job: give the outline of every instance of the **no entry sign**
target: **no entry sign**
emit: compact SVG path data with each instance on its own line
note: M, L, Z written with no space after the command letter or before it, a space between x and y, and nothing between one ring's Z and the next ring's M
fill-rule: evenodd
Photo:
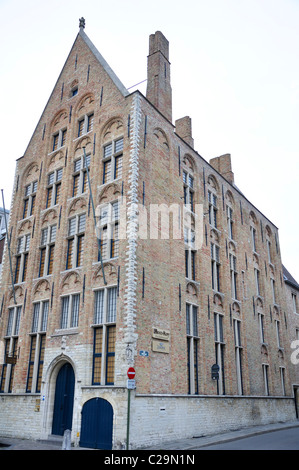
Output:
M130 379L134 379L135 375L135 369L133 367L129 367L127 373L128 378Z

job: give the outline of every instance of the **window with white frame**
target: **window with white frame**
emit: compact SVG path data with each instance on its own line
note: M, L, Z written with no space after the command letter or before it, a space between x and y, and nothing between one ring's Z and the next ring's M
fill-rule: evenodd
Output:
M115 140L104 146L103 151L103 178L102 183L105 184L111 181L118 179L122 177L123 148L123 143L124 141L122 137Z
M215 194L209 190L208 189L208 193L209 211L209 222L212 227L217 228L217 198L216 194Z
M45 300L33 304L33 315L31 331L30 335L31 339L29 358L27 377L26 390L27 393L39 393L41 390L41 384L44 358L46 335L48 317L49 307L49 300Z
M61 317L60 328L63 329L75 328L78 326L79 318L80 298L80 294L72 294L67 296L63 296L61 299Z
M61 189L61 184L63 169L59 169L52 172L48 175L47 188L47 193L46 208L52 207L53 206L59 203L60 199Z
M98 225L99 230L100 228L100 239L101 255L103 260L111 259L118 257L119 253L119 200L106 204L100 208L100 219Z
M259 296L261 291L260 290L260 271L256 268L254 268L255 288L256 286L256 295Z
M92 131L93 130L94 120L94 115L95 114L91 113L84 116L78 120L78 130L77 137L80 137L87 133Z
M67 250L66 269L69 269L81 266L83 262L84 242L85 232L86 218L86 214L81 214L73 217L68 220Z
M226 205L227 222L228 234L228 235L230 239L234 239L233 234L233 208L228 205Z
M260 340L262 344L265 343L264 325L264 314L260 313L258 313L259 328L260 336Z
M183 171L183 175L184 195L184 204L188 209L189 207L192 212L194 212L194 179L193 175L188 172L184 170Z
M188 369L188 387L189 394L199 394L198 372L199 374L199 361L198 357L199 353L199 345L198 322L198 307L194 305L186 303L186 331L187 335Z
M253 252L257 252L256 239L256 229L252 226L250 226L251 239L252 247Z
M39 268L39 272L38 277L43 277L52 274L53 270L53 266L55 245L56 237L57 225L53 225L42 229L41 234L40 255Z
M212 289L218 292L220 292L220 250L219 246L213 243L211 243L211 263L212 283Z
M214 326L215 348L215 355L216 363L219 367L219 379L217 382L217 393L221 395L225 395L225 385L224 362L224 351L225 345L223 331L223 315L218 313L214 313Z
M271 287L272 295L273 303L276 304L276 291L275 280L272 278L270 278Z
M18 338L21 318L22 306L16 306L8 309L8 322L6 332L4 339L4 354L5 354L3 367L2 368L0 387L0 392L4 393L11 393L12 391L15 366L18 356Z
M292 292L291 294L292 298L293 313L297 313L297 298L296 294Z
M33 215L35 206L36 199L37 185L38 185L37 181L35 181L25 186L25 194L23 202L23 219Z
M92 385L114 385L115 363L116 322L117 302L117 286L114 286L94 291L94 322L93 326L94 330L93 360L92 375Z
M73 185L72 196L74 197L79 195L82 194L87 191L88 179L87 172L84 155L74 161L73 181ZM88 169L89 169L91 160L91 155L89 154L87 155L86 156L86 161Z
M242 370L242 352L243 350L241 342L241 321L237 319L234 319L233 322L234 333L235 345L235 355L236 369L237 385L238 393L239 395L243 395L243 391Z
M26 279L28 263L29 252L30 242L30 234L28 234L18 238L17 243L16 265L15 268L14 282L17 284L25 281Z
M236 260L236 256L230 253L229 256L230 267L230 271L231 291L231 295L233 299L237 299L237 277Z
M281 335L280 326L280 322L279 320L275 320L276 331L277 343L278 348L283 348L283 346L281 342Z
M185 268L186 278L193 280L195 280L195 274L196 276L195 268L196 250L194 249L195 245L195 232L192 228L184 227L184 231L185 251Z
M262 364L263 377L264 383L264 391L266 396L269 396L269 365L267 364Z
M53 135L52 142L52 152L53 152L64 146L66 142L67 130L68 129L61 129Z

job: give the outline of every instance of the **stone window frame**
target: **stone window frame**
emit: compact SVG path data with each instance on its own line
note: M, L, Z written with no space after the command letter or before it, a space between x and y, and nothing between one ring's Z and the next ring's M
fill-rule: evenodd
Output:
M186 302L186 326L187 346L187 350L188 358L187 356L188 390L188 394L195 395L199 395L199 344L200 340L199 333L199 329L198 314L199 306L190 302Z
M22 305L17 305L8 308L8 319L6 333L4 337L5 346L4 347L5 358L5 362L2 367L2 371L0 383L0 393L12 393L15 365L19 354L18 347L18 341L20 326L22 315ZM11 363L6 361L7 357L11 358Z

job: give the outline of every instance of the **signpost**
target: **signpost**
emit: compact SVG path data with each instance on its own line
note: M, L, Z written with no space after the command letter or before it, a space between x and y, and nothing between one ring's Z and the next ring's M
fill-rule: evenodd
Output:
M128 402L127 421L127 441L126 446L128 451L129 449L129 436L130 416L130 395L131 389L135 389L136 388L135 381L135 370L133 367L129 367L127 371L128 381L127 379L128 398Z

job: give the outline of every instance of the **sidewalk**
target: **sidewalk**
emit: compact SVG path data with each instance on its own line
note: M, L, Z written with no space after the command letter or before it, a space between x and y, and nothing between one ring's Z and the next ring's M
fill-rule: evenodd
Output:
M169 450L196 450L211 444L217 444L231 441L242 438L289 428L299 427L299 420L295 420L284 423L277 423L258 426L254 426L243 429L228 432L209 436L205 436L196 438L182 439L159 444L149 447L144 447L138 450L161 450L165 451ZM0 450L62 450L60 445L51 442L9 438L0 438ZM71 450L94 450L78 447L72 447Z

